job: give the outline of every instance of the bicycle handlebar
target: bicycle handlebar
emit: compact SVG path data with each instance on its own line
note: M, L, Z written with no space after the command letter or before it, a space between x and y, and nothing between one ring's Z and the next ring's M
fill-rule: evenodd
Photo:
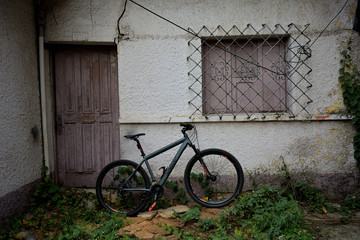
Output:
M181 123L180 126L183 127L183 131L186 131L191 130L195 127L193 125L184 123Z

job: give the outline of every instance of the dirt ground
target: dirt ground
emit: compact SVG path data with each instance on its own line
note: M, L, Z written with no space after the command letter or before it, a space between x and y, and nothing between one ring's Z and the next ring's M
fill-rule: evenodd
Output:
M137 217L127 218L128 221L130 221L129 225L119 230L119 235L125 234L127 235L134 236L141 239L156 239L160 238L167 239L177 239L179 236L169 232L166 228L177 228L186 231L196 231L196 225L191 223L185 224L183 219L173 217L173 210L180 213L186 212L190 208L184 205L180 205L166 209L162 209L157 211L140 213ZM217 218L219 212L224 209L220 209L202 208L199 218Z
M184 224L184 219L176 218L172 215L173 209L178 212L184 212L190 209L186 206L176 206L171 208L152 212L146 212L142 213L137 217L127 218L129 225L119 230L119 235L125 234L142 239L156 239L160 238L167 239L177 239L178 235L168 231L169 227L180 229L186 231L196 231L196 225L193 223ZM355 217L350 220L345 224L340 221L341 215L337 214L325 214L325 215L313 213L306 214L305 219L305 223L312 229L311 231L315 239L323 240L327 239L336 240L360 240L360 212L358 212ZM216 209L202 208L200 218L217 218L219 212L224 209Z

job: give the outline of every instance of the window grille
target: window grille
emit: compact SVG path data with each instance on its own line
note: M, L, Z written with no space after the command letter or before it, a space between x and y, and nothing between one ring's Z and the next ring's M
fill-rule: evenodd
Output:
M301 29L292 23L285 28L278 23L273 29L264 24L258 31L250 23L242 30L234 26L228 31L219 25L215 30L211 30L205 26L198 32L188 29L201 38L194 37L188 42L192 50L188 58L191 65L189 73L191 83L189 88L194 95L188 103L195 109L190 117L200 114L206 118L210 115L216 115L221 119L226 114L232 115L234 119L240 114L246 114L248 119L258 113L263 119L270 115L280 118L283 114L292 119L302 114L312 117L306 108L312 101L307 94L312 85L307 79L308 75L312 70L305 62L311 57L311 50L309 46L310 39L304 33L308 25Z

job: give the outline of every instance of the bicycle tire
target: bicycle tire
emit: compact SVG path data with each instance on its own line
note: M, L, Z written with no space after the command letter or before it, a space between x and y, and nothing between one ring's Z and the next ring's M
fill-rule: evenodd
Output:
M138 165L137 163L127 160L119 160L110 163L103 168L98 176L96 183L96 194L99 202L104 208L113 212L119 212L127 215L128 216L136 216L145 206L149 200L151 193L148 191L120 191L118 188L130 175ZM139 167L134 175L126 185L126 187L148 189L150 189L151 183L147 174L142 167Z
M184 177L185 188L192 199L197 203L205 207L214 208L224 207L234 201L241 192L244 184L244 177L242 167L235 157L226 151L219 149L206 149L191 158L186 167ZM208 177L203 167L199 161L202 158L207 168L212 175L216 176L216 179L212 180Z

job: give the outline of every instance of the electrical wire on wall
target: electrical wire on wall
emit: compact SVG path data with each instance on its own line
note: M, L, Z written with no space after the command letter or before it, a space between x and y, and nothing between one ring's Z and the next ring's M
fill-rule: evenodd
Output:
M120 16L117 21L118 38L118 40L119 40L121 36L121 32L120 21L121 19L124 15L126 10L127 2L129 0L125 0L124 7L122 12Z
M325 31L330 25L339 15L343 10L348 3L349 0L346 0L345 4L343 6L339 11L329 22L326 26L315 39L309 47L311 48L314 44L322 35Z

